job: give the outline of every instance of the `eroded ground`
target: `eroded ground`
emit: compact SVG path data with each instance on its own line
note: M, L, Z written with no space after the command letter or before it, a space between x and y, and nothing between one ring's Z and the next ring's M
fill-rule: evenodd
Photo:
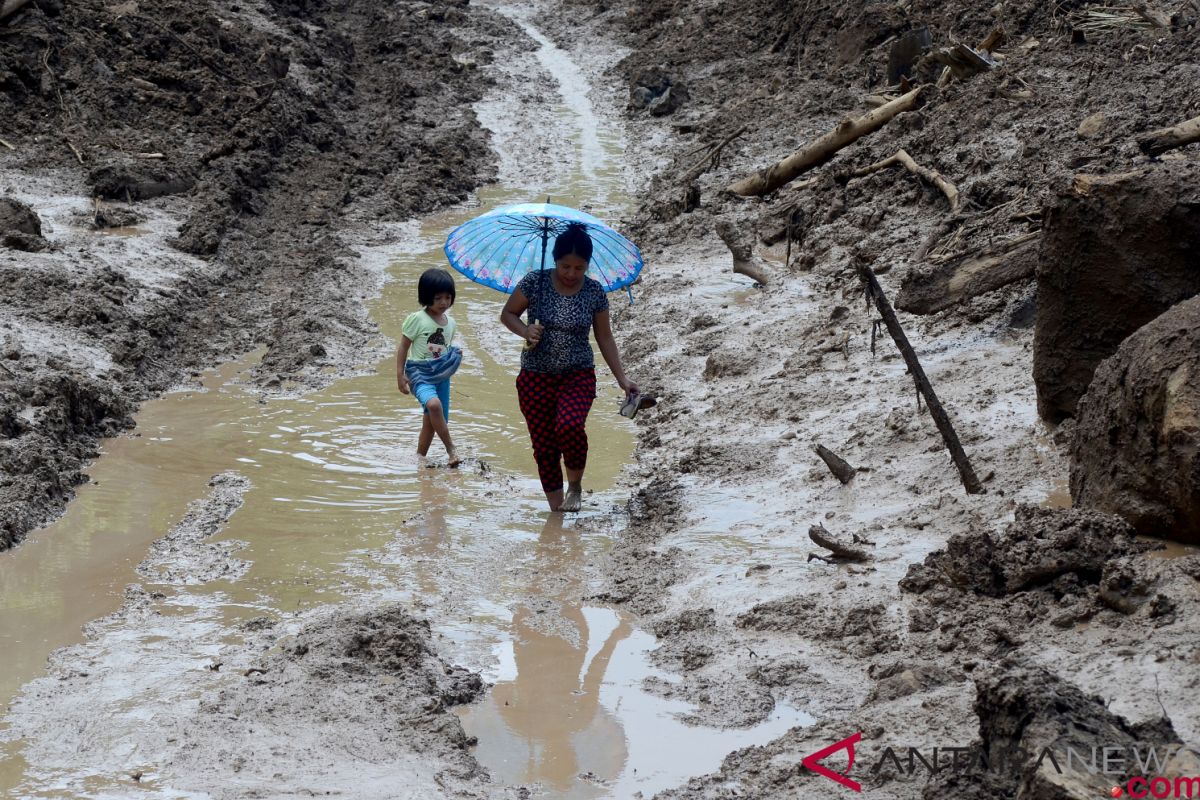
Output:
M132 239L65 230L69 219L94 213L69 148L52 163L17 152L1 165L17 199L42 202L52 250L10 262L56 278L9 282L5 511L17 536L57 506L101 435L124 425L133 402L219 356L268 347L248 381L270 389L322 385L383 349L358 301L379 290L381 257L346 258L347 229L362 214L397 219L459 197L489 168L473 116L493 131L501 181L561 197L562 150L579 148L581 173L622 174L570 199L623 219L643 247L648 268L614 321L631 375L661 401L638 418L635 458L575 526L526 531L514 519L538 514L524 499L506 520L499 554L445 524L481 511L450 496L537 496L516 455L484 459L475 476L452 487L422 481L421 511L374 541L415 587L400 591L404 606L312 608L282 621L250 615L235 637L203 613L170 630L171 650L223 662L205 676L204 714L158 720L155 763L182 785L223 797L273 789L334 790L360 775L356 796L391 796L399 757L415 794L631 796L665 787L628 781L613 763L637 764L650 723L612 713L615 707L656 706L700 731L727 725L724 765L661 797L790 797L850 791L799 765L806 755L861 732L853 777L869 797L1098 797L1139 771L1062 773L1027 758L1045 748L1197 745L1199 555L1138 540L1109 517L1063 510L1071 426L1041 423L1031 373L1035 291L1026 280L934 315L900 317L987 491L968 496L886 330L874 332L853 259L870 260L893 299L907 273L1041 230L1043 211L1080 171L1103 173L1145 166L1132 134L1182 119L1198 106L1195 12L1165 1L1170 27L1107 23L1073 36L1094 4L856 6L710 3L549 3L504 16L484 7L414 3L386 12L339 8L243 7L257 70L271 70L264 48L291 45L305 68L241 109L255 131L278 102L341 125L297 124L266 168L199 171L195 193L141 202ZM1004 29L1003 67L945 85L926 103L812 172L821 179L762 200L731 198L723 187L870 107L864 96L884 91L893 37L926 24L939 46ZM481 696L480 729L507 718L503 704L538 692L510 673L574 662L583 696L559 707L595 723L562 730L604 742L593 761L564 759L537 777L479 763L520 752L472 743L446 707ZM82 719L81 699L103 681L129 698L152 690L113 654L93 673L86 647L56 655L61 687L42 682L22 700L34 757L52 763L80 739L38 733L33 719ZM143 569L177 581L235 578L248 554L188 535L236 507L245 478L230 474L152 551ZM371 109L395 101L394 70L436 64L398 136L419 154L396 164ZM759 240L792 214L795 242L762 246L767 285L737 275L713 225L724 218ZM1013 769L929 771L880 757L913 746L1016 753ZM94 643L153 635L163 599L143 590L91 630ZM546 104L578 108L586 80L597 117L628 126L616 145L543 121ZM901 148L957 183L964 208L950 214L944 195L901 170L846 177ZM635 688L590 685L585 667L630 658L620 642L647 644L657 638ZM859 564L811 560L813 524L868 552ZM548 35L573 59L560 94L531 56ZM214 127L193 158L221 163L242 140ZM815 455L816 443L832 448L858 470L843 486ZM129 349L121 335L159 319L167 344ZM482 363L496 351L484 300L471 317ZM472 595L472 582L505 584L513 594L497 608ZM666 78L676 99L658 117L639 107ZM275 715L317 737L257 737ZM744 124L716 161L685 182L678 177ZM398 234L358 227L354 244L390 247ZM114 37L141 17L96 7ZM512 651L462 631L518 630ZM748 748L733 739L783 722L791 729ZM141 771L109 742L109 775ZM468 544L468 567L438 553L439 542ZM39 85L39 102L56 111L57 71ZM220 245L170 250L174 227L187 219L183 239ZM499 424L519 442L520 425L479 416L474 437ZM378 589L382 573L361 569L343 577ZM1185 753L1161 773L1200 775ZM609 145L622 152L623 165L588 160ZM213 53L194 70L235 69ZM489 79L500 86L468 111ZM845 772L845 750L824 763ZM225 290L229 304L197 301ZM1194 163L1195 146L1170 157Z

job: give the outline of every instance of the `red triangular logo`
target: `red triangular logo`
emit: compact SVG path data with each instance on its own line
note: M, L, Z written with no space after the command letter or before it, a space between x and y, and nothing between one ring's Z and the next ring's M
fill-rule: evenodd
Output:
M802 759L802 766L852 790L856 792L862 792L861 785L847 777L855 761L855 744L861 740L862 733L858 732L847 738L814 753ZM846 750L848 755L848 764L845 773L836 773L820 764L819 761L840 750Z

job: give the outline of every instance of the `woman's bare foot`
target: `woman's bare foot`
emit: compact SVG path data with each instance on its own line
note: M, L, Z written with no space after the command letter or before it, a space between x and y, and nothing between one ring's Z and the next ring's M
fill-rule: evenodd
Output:
M582 495L581 486L577 485L569 485L561 506L560 510L564 512L577 512L581 509Z
M454 468L461 464L463 460L458 454L455 447L447 447L447 454L448 458L447 467Z

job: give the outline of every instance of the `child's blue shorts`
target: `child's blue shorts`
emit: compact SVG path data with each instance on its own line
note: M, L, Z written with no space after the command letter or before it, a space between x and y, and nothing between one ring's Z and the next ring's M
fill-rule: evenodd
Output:
M436 397L440 399L445 420L449 422L450 394L450 379L448 378L435 384L423 382L416 384L412 387L413 394L420 403L424 411L428 413L426 406L429 400Z

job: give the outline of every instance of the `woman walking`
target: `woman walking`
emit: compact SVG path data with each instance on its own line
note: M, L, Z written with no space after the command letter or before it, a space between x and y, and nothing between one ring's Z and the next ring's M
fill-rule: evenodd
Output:
M582 499L582 482L588 447L585 422L596 394L596 379L589 330L593 331L602 356L628 398L637 392L637 386L625 376L610 325L608 298L599 283L585 274L592 256L592 242L584 225L575 223L556 238L552 251L554 270L531 272L521 279L500 315L503 325L527 341L516 383L520 408L526 419L542 486L551 511L579 511ZM528 309L532 322L528 325L519 318ZM567 492L563 494L563 466L566 470Z

